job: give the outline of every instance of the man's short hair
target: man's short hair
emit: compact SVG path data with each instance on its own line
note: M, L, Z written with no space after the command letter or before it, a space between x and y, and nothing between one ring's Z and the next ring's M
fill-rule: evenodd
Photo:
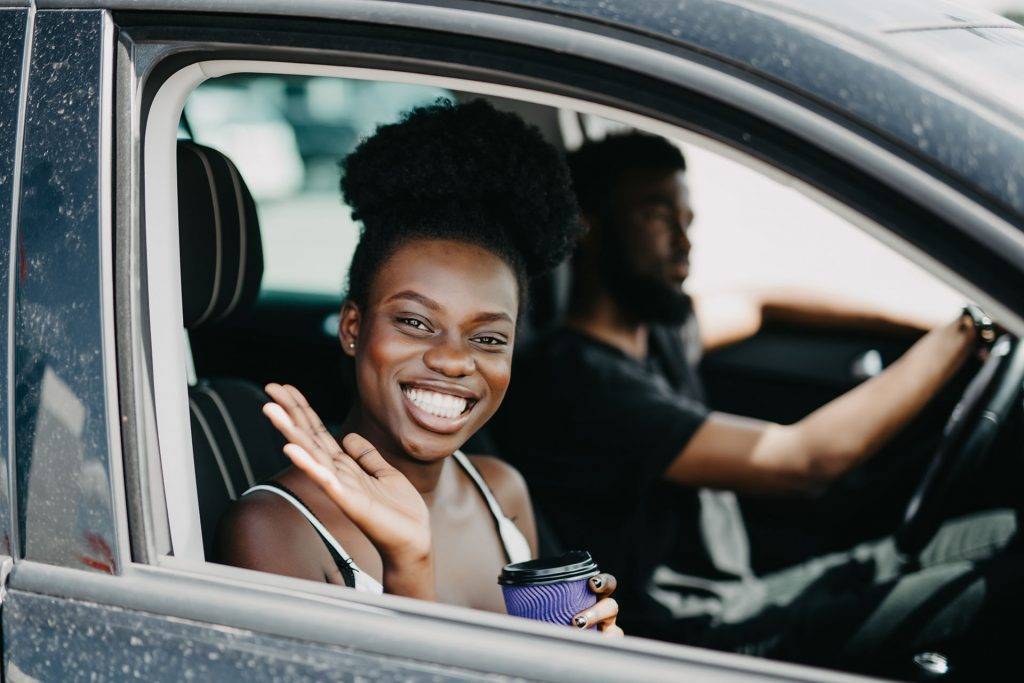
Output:
M634 131L619 133L613 133L598 141L587 141L576 150L566 155L580 209L585 213L600 211L615 185L625 172L635 170L663 170L667 172L686 171L685 157L677 147L663 137Z

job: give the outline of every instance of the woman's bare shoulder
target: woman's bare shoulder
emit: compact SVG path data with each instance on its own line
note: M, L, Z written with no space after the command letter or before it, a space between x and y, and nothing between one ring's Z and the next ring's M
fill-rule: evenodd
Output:
M217 561L236 566L305 578L321 579L322 575L315 544L317 537L311 526L286 500L270 492L256 491L233 502L220 519L216 535Z
M505 461L493 456L475 455L468 457L479 472L498 501L507 516L514 518L518 511L530 508L530 498L528 488L525 480L518 470Z

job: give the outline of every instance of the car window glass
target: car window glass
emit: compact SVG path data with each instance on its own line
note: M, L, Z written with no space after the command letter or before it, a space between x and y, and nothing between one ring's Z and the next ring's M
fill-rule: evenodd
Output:
M379 125L396 120L401 112L451 94L446 90L434 87L322 77L240 74L207 80L188 98L178 137L189 137L224 153L236 164L258 207L265 262L262 289L338 294L359 233L339 195L339 161Z

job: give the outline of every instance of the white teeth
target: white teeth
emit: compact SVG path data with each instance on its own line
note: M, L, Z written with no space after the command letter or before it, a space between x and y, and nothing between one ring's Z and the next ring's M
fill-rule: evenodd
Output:
M448 419L452 419L460 415L466 408L468 401L464 398L423 389L407 388L403 391L413 403L430 414Z

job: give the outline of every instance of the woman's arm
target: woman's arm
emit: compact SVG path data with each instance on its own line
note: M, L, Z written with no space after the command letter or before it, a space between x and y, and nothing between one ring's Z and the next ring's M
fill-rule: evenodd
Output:
M974 346L975 332L958 320L935 329L920 340L884 372L827 404L793 425L784 426L764 421L717 413L710 416L667 469L665 478L686 485L733 489L749 493L815 493L875 453L901 428L918 413L956 371Z

